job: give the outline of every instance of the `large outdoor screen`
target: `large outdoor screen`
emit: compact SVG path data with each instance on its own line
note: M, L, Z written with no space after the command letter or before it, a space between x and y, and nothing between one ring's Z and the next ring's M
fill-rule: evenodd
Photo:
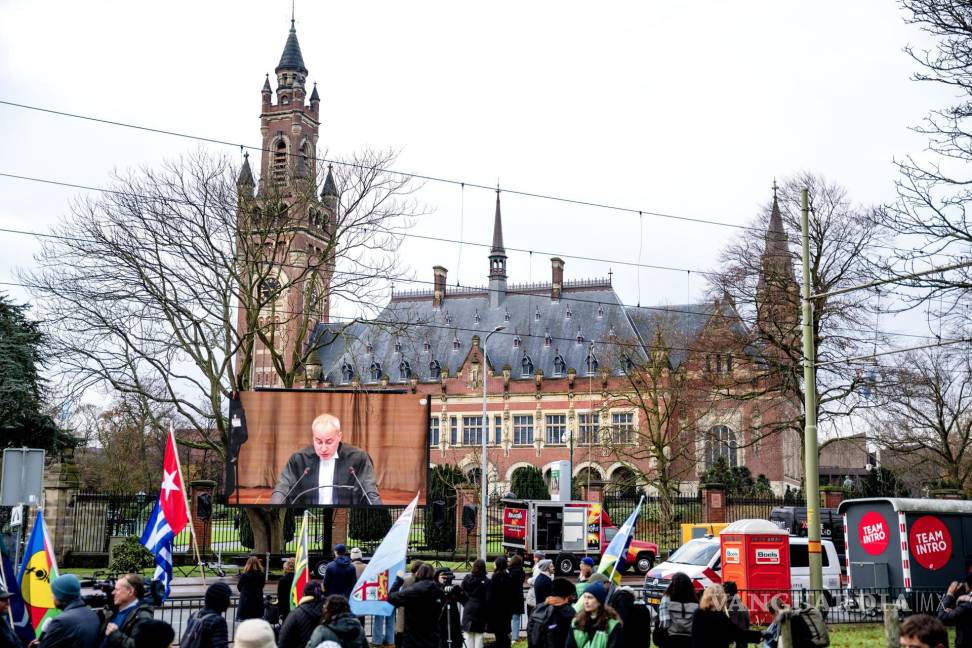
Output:
M227 500L229 504L296 507L329 506L344 507L406 505L419 493L419 504L425 504L428 455L429 399L422 394L395 392L282 390L243 392L230 408L231 429L227 473Z

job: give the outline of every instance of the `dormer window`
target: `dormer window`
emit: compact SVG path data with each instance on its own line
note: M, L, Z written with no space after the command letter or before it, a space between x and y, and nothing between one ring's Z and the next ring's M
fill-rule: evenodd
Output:
M559 348L557 354L554 360L554 376L560 376L564 374L566 367L566 363L563 357L559 353Z
M579 328L575 339L576 343L576 344L580 345L584 343L584 338Z
M452 316L447 310L445 314L445 319L447 324L451 324L453 320Z
M630 372L633 368L633 362L629 356L626 353L623 357L623 365L625 372Z
M372 343L368 342L367 344L366 342L366 353L371 354L374 352L374 348Z
M439 363L437 360L433 359L429 364L430 379L436 380L440 379L441 375L441 368Z
M430 351L430 343L427 337L423 343L423 349L426 353Z
M529 356L525 355L521 362L521 377L529 377L533 375L534 370L534 366L532 361Z
M508 310L506 310L504 316L504 320L505 322L509 322L510 320L510 314Z
M349 362L345 361L342 366L342 377L344 383L349 383L352 381L354 374L354 370Z
M549 330L548 329L545 333L544 342L544 346L547 347L551 346L552 342L552 338L549 332Z
M474 321L477 325L481 322L481 318L477 308L475 311L474 317Z
M569 305L568 304L566 308L565 315L566 319L570 320L572 317L572 312Z
M399 340L397 339L396 339L394 347L395 352L397 353L401 353L402 346Z
M399 366L400 378L401 382L406 382L412 375L412 371L409 362L406 360L402 360Z
M517 335L515 335L513 341L513 347L518 349L521 345L521 338Z
M536 308L535 317L535 321L540 321L541 317L541 313L539 307Z
M594 347L592 343L587 354L586 362L586 366L588 375L593 375L597 372L598 368L598 362L594 353Z
M372 382L377 382L381 378L382 372L381 365L376 361L371 363L370 368L370 376Z
M597 313L597 318L601 319L602 317L603 319L604 313L603 307L600 303L598 306Z
M452 342L453 349L454 351L458 351L461 347L461 343L458 337L454 337L453 344Z

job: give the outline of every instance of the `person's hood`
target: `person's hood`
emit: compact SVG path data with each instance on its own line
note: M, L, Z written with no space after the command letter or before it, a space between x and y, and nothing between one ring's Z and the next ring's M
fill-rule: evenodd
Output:
M340 565L345 566L351 566L351 562L350 558L346 555L340 555L335 558L334 562Z
M304 606L310 609L316 609L317 612L319 612L323 606L323 601L313 596L305 596L298 600L298 606Z
M343 646L346 642L353 641L359 637L362 633L362 626L356 617L348 613L344 613L334 618L327 624L331 629L341 640Z
M568 598L556 596L551 595L546 598L544 602L545 603L552 606L559 607L570 604L570 602Z

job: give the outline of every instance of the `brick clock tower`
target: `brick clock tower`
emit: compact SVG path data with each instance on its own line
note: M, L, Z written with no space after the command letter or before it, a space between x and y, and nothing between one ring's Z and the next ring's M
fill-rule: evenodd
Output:
M247 263L268 264L261 272L266 276L256 288L261 298L259 321L283 360L285 370L289 370L300 360L307 336L317 322L327 322L329 314L329 288L333 266L339 199L336 184L330 166L319 197L317 193L317 151L320 98L315 85L308 98L304 84L308 75L292 20L288 37L276 71L276 98L268 76L262 88L261 119L262 148L259 179L256 183L246 154L237 182L239 199L239 235L251 239L251 250L263 249L265 257L250 254ZM252 385L256 387L283 386L267 344L257 338L254 342ZM239 330L243 332L247 326L245 313L241 309L238 321Z

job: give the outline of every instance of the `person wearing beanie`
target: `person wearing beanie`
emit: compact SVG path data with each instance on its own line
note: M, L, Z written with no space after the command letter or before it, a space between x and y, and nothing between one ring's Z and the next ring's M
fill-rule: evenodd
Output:
M169 648L175 637L175 632L171 625L165 621L159 620L153 618L139 625L133 630L132 635L134 643L134 648Z
M51 585L55 607L62 612L47 622L42 631L39 641L35 644L41 648L97 648L102 636L99 632L101 625L98 615L85 605L81 597L80 582L74 574L64 574L52 580Z
M534 610L530 616L527 626L527 640L529 648L563 648L566 644L567 639L575 613L572 604L576 596L575 585L565 578L554 578L550 587L551 594L544 599Z
M235 633L234 644L236 648L276 648L276 644L274 632L272 626L266 621L262 619L246 619L237 628Z
M356 572L356 578L360 578L366 567L366 564L363 560L363 554L360 548L352 548L349 555L350 557L351 563L354 567Z
M290 612L280 628L278 644L281 648L305 648L314 630L321 618L323 602L322 582L315 580L306 582L297 606Z
M578 598L581 597L593 573L595 561L589 556L585 556L581 561L579 567L579 573L576 585L576 593Z
M357 571L347 554L347 547L343 544L339 544L334 547L335 559L326 566L324 577L324 588L328 595L341 595L349 599L357 579Z
M610 607L605 604L608 594L608 589L605 583L597 581L589 584L584 590L580 600L582 608L573 619L566 643L566 648L620 648L621 643L620 620L617 613Z
M534 599L537 605L543 603L552 593L552 583L554 579L555 569L553 561L549 559L541 559L538 566L539 572L534 579L533 585Z
M182 646L191 645L200 648L227 648L228 642L228 627L224 614L230 605L232 592L229 586L222 582L217 582L210 585L207 589L204 596L204 608L190 616L180 641Z

